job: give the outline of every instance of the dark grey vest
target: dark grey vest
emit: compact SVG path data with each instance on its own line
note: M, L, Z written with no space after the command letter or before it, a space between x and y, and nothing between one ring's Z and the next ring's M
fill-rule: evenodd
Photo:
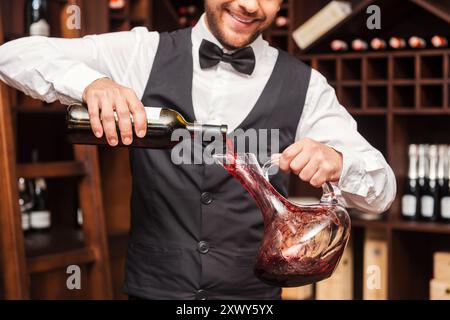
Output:
M130 240L126 263L124 291L128 294L151 299L280 299L280 289L263 284L253 275L253 265L264 227L260 210L245 189L219 165L174 165L171 161L170 150L155 150L131 149L130 154L132 173L132 215ZM284 52L280 51L276 66L259 100L239 127L245 130L249 128L262 129L279 129L281 150L293 143L298 123L301 115L310 78L310 68ZM184 29L175 32L161 34L159 47L142 101L146 106L167 106L179 111L189 121L195 121L192 99L193 60L192 53L191 29ZM279 173L271 181L284 196L287 190L287 175Z

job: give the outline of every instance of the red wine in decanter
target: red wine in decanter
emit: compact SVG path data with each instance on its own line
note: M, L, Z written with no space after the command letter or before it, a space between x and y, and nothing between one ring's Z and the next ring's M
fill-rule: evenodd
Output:
M310 205L299 205L291 202L278 192L264 176L255 155L251 154L236 154L230 140L226 142L228 149L226 155L218 156L220 164L233 176L238 180L254 199L261 211L265 227L262 242L258 252L254 272L260 280L270 285L285 287L295 287L313 283L329 277L335 269L342 255L350 234L350 222L348 214L343 208L333 202Z

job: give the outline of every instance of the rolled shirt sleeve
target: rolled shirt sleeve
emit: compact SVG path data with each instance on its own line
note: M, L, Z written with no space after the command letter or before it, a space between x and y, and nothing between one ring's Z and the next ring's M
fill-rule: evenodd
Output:
M34 98L50 102L58 100L66 104L76 101L82 101L82 96L86 87L97 79L107 77L122 85L132 85L139 97L143 93L145 83L139 80L147 78L152 66L159 42L159 34L155 32L149 32L145 27L139 27L129 31L86 36L82 38L73 39L53 38L37 36L20 38L0 46L0 80Z

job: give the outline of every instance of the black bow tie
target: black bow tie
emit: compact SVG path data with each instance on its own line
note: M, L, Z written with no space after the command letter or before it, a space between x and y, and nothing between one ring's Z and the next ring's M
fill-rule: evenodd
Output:
M231 64L237 71L248 75L252 74L255 68L255 55L253 49L249 47L242 48L231 54L224 53L220 47L213 43L204 39L201 44L199 52L200 60L200 65L202 69L210 68L215 66L221 61Z

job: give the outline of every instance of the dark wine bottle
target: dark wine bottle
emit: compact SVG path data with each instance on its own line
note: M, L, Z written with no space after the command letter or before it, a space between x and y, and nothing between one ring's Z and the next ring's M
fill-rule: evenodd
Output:
M417 149L418 153L418 186L419 190L418 205L418 217L421 218L422 205L421 196L423 191L426 187L427 183L426 177L427 165L427 161L428 145L419 144Z
M411 48L416 49L421 49L426 48L427 44L425 39L417 36L413 36L409 38L408 43Z
M441 152L444 153L443 159L444 167L444 177L443 182L440 189L440 197L441 195L440 204L440 211L441 219L447 222L450 222L450 147L447 147L445 151Z
M48 4L48 0L27 0L25 6L25 34L31 36L50 36L49 11Z
M417 145L413 144L409 146L409 167L408 174L405 185L402 198L402 218L410 220L415 220L419 218L418 204L419 194L418 175L417 171L418 151Z
M47 198L47 187L46 182L44 178L36 178L35 181L35 204L30 214L30 226L33 231L41 232L46 230L50 228L51 224L51 215L49 210L47 206L48 205Z
M448 46L448 42L447 38L444 37L439 35L436 35L431 38L431 43L433 47L438 48L443 48Z
M439 215L439 190L437 178L437 145L431 145L428 149L428 155L429 161L428 170L425 170L425 183L421 189L421 219L429 221L436 221Z
M82 211L78 196L75 196L73 200L73 206L74 212L73 210L74 217L73 215L74 221L73 219L75 227L78 228L82 228L83 226L83 211Z
M82 227L84 222L83 217L83 213L81 208L77 208L77 226L81 228Z
M389 44L392 49L397 50L406 48L406 40L402 38L398 37L391 37L389 40Z
M122 10L126 7L126 3L125 0L109 0L109 2L108 4L110 9L113 10Z
M278 16L275 20L275 26L278 28L287 28L289 24L289 18L281 15L282 16Z
M26 233L30 230L30 210L33 205L32 193L30 182L21 176L18 180L18 188L19 202L21 217L21 223L23 232Z
M369 47L367 42L361 39L357 38L358 39L354 39L351 44L353 50L356 51L366 51L368 48Z
M199 136L205 138L206 142L221 139L223 143L226 139L227 129L227 125L213 125L193 123L186 121L184 117L178 112L174 110L166 108L159 108L145 107L147 118L147 133L145 137L141 138L134 136L131 147L138 147L156 149L168 149L172 148L181 141L172 137L173 132L178 129L183 129L187 131L191 137ZM106 145L107 141L104 134L102 138L98 138L92 133L88 111L85 105L73 105L68 107L66 120L67 122L68 136L70 143L80 144ZM118 117L115 113L116 125ZM123 146L121 140L118 145ZM132 124L133 119L131 115Z
M337 39L335 39L330 43L330 47L332 51L339 52L343 52L348 51L349 47L347 43L345 41Z
M374 50L385 50L387 48L387 44L386 41L380 38L373 38L370 43L371 48Z
M39 177L34 180L34 205L30 213L30 228L34 231L39 232L44 231L50 228L51 224L51 216L50 212L47 207L48 203L47 198L47 185L45 179L41 177ZM33 148L32 153L32 163L38 163L39 159L38 150Z

